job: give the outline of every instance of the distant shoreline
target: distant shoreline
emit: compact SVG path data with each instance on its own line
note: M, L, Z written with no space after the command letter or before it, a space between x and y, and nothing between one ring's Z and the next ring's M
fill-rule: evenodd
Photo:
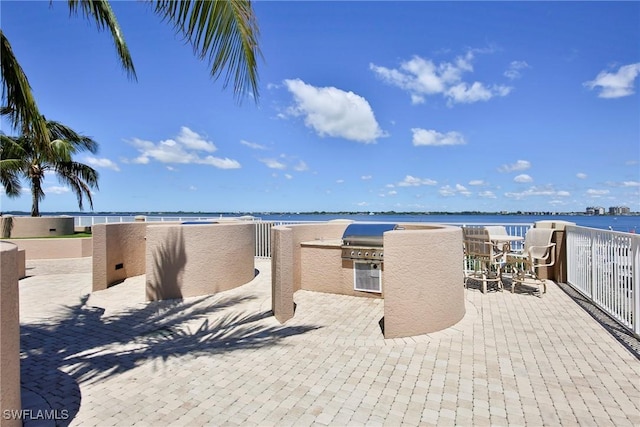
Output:
M540 211L530 212L482 212L478 211L442 212L435 212L373 211L303 211L289 212L285 211L281 212L277 211L252 211L214 212L192 211L120 211L78 212L70 211L68 212L41 212L42 216L66 215L73 216L134 216L138 215L157 216L190 216L194 215L211 216L238 216L247 215L254 216L267 215L271 216L278 215L357 215L386 216L390 215L399 216L403 215L424 216L445 216L449 215L454 216L516 216L586 216L591 217L614 216L640 216L640 212L632 212L624 214L614 214L606 213L598 215L590 214L583 212L544 212ZM0 213L4 215L30 216L30 212L20 211L9 211Z

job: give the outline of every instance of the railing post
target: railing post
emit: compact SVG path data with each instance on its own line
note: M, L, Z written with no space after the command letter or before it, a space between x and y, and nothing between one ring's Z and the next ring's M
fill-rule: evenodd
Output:
M633 239L631 248L633 260L632 275L633 310L632 314L633 318L633 329L636 336L640 336L640 239Z

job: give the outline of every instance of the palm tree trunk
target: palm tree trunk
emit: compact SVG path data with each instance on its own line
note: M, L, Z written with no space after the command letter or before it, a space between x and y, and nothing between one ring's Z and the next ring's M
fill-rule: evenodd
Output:
M40 217L39 206L39 202L41 190L40 181L37 177L33 177L32 180L31 191L32 189L32 204L31 217Z

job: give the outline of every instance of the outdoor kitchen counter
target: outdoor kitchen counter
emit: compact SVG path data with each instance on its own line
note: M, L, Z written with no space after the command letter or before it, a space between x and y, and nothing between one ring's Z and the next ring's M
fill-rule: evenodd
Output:
M301 247L336 247L341 249L342 243L342 239L314 239L316 240L306 241L300 243Z
M300 242L300 255L301 289L320 292L371 298L381 298L382 294L354 290L354 281L353 260L342 260L342 239L320 239Z

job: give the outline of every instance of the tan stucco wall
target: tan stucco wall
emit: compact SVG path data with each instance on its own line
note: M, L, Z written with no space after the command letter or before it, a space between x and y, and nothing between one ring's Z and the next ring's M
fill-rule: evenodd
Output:
M385 272L383 286L385 291L384 316L384 338L404 337L425 334L441 330L454 325L463 318L465 314L462 259L463 260L462 230L458 227L408 224L402 224L406 230L395 230L384 234Z
M0 218L0 230L2 230L1 238L33 238L74 234L74 217L69 216L35 217L13 216L4 216ZM10 227L7 222L11 223Z
M20 381L20 339L19 314L18 271L17 267L18 259L18 248L13 244L6 242L0 242L0 427L7 427L21 426L20 419L6 419L3 415L5 410L21 410Z
M384 263L382 281L385 314L384 319L384 338L405 337L430 333L450 327L462 319L465 313L462 262L462 230L458 227L430 224L402 223L403 230L388 231L384 235ZM377 294L353 291L353 266L351 261L342 261L339 242L324 242L340 238L349 222L305 225L291 225L272 228L272 289L274 314L281 323L293 317L294 292L299 289L372 297L378 297Z
M102 290L127 278L144 274L146 267L146 245L145 240L147 223L142 222L99 224L93 226L93 283L92 287L93 291Z
M294 292L301 289L302 276L301 247L301 242L317 240L319 241L341 239L345 229L352 221L336 220L323 223L289 225L292 231L292 243L294 248L293 257Z
M301 253L301 289L312 291L373 298L382 298L381 294L354 290L354 270L353 261L347 260L342 260L342 254L341 245L331 244L325 246L322 242L314 243L306 243L302 242L300 251ZM341 238L335 240L341 243ZM384 283L384 273L383 274L382 280ZM381 270L384 272L384 265ZM335 267L340 265L340 269Z
M18 278L21 279L25 277L26 277L26 252L25 250L21 250L19 249L17 253L17 268Z
M293 230L286 226L276 226L271 229L271 251L272 255L271 260L272 288L272 308L274 315L279 322L283 323L290 319L294 316L294 267L293 263L294 257Z
M85 238L51 238L37 239L33 238L25 239L4 239L7 241L16 244L21 250L25 250L26 260L39 259L83 258L92 256L92 237Z
M151 225L147 226L146 257L146 291L148 300L160 300L213 294L240 286L249 282L255 277L255 266L254 261L255 239L254 225L250 223L229 222L227 223L200 225Z

